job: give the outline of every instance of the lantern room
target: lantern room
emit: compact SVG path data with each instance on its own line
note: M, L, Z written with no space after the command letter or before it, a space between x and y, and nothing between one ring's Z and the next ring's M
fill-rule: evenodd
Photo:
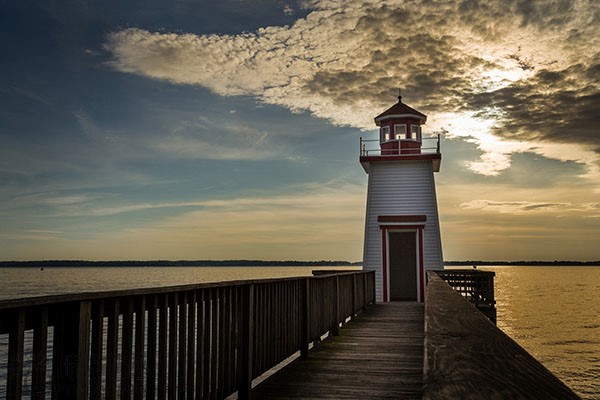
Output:
M375 118L375 123L379 127L381 154L384 155L407 154L420 154L422 145L422 136L421 125L425 123L427 117L423 114L407 105L402 102L402 96L398 96L398 102Z

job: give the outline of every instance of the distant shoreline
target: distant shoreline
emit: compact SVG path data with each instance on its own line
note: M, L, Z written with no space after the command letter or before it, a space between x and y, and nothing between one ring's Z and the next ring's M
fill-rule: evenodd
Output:
M470 267L475 266L600 266L600 260L596 261L445 261L444 266L466 266Z
M289 267L318 266L361 266L363 262L355 262L335 260L305 261L292 260L280 261L258 260L160 260L138 261L133 260L103 261L75 260L40 260L36 261L0 261L0 268L13 268L17 267L30 268L55 267L227 267L260 266ZM600 260L596 261L474 261L445 261L444 266L463 266L467 267L478 266L600 266Z
M293 260L281 261L255 260L161 260L139 261L132 260L106 261L70 260L42 260L40 261L0 261L0 268L5 267L32 267L36 268L45 267L223 267L258 266L289 266L293 267L310 266L361 266L361 262L354 263L346 261L297 261Z

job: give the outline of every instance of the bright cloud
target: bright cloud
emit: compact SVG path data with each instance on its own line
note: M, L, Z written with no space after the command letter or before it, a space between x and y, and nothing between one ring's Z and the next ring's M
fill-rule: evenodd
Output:
M466 202L459 206L464 209L475 209L503 213L516 214L536 212L541 212L545 214L549 212L572 212L583 213L589 216L596 216L600 215L600 203L584 203L578 204L559 202L554 203L550 202L507 201L501 201L483 200L479 199Z
M590 177L599 177L600 156L593 149L600 147L600 140L583 129L572 130L570 137L582 139L582 146L575 148L569 141L532 119L547 119L569 106L569 112L582 113L576 126L589 128L597 117L587 114L586 96L600 96L597 51L600 24L593 23L595 6L587 1L540 1L524 6L522 2L492 1L487 3L359 0L339 2L314 0L304 4L313 11L289 27L264 27L255 32L232 35L200 35L151 32L133 27L111 33L105 45L114 58L109 65L118 70L181 84L201 85L220 95L252 95L262 102L284 106L295 112L308 111L335 124L371 129L373 113L389 105L395 87L403 86L413 105L431 114L446 114L437 121L454 135L459 135L450 127L464 125L464 115L478 119L476 129L462 130L483 152L481 160L467 165L472 171L487 175L496 175L510 166L512 152L532 151L552 158L557 154L547 148L566 143L558 157L582 163L588 168ZM569 102L557 110L552 102L539 100L540 96ZM397 29L398 24L408 24L411 29ZM575 122L560 122L567 128ZM558 84L548 85L549 78Z
M467 162L466 166L471 170L482 175L495 176L500 174L504 170L510 167L512 155L516 153L530 153L565 162L575 162L586 166L586 172L581 176L594 181L600 181L600 155L586 144L579 142L567 143L544 141L521 140L506 138L493 133L499 123L495 118L502 115L502 110L488 110L486 114L490 114L494 117L483 117L474 112L439 113L432 118L428 125L437 131L443 131L447 139L461 139L475 144L482 153L479 161Z
M517 213L535 211L543 211L545 212L553 210L563 210L573 205L569 203L555 203L533 202L522 201L508 202L503 202L487 200L474 200L472 201L461 204L461 208L470 209L476 209L489 210L504 213Z

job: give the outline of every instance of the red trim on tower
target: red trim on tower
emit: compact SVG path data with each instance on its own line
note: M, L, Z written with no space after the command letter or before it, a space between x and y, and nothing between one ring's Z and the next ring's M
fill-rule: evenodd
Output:
M424 254L423 245L423 230L422 228L418 230L419 250L419 266L420 280L419 278L420 284L420 302L423 303L424 301L424 280L425 278L424 271L423 252Z
M425 225L416 225L418 224L412 225L407 225L401 224L403 225L380 225L380 229L385 230L408 230L423 229Z
M382 283L383 289L383 302L388 302L387 285L387 234L386 229L382 229L382 246L383 244L382 251L383 256L382 265Z
M441 159L441 154L437 153L431 154L421 154L411 155L407 154L394 156L395 155L371 156L360 156L359 162L376 162L407 161L417 161L432 160Z
M378 216L378 222L398 223L413 222L426 222L426 215L382 215Z
M380 225L382 236L382 286L383 302L388 302L388 278L387 263L388 257L387 240L388 230L398 231L401 230L416 230L418 245L418 271L419 299L420 302L424 302L424 281L425 277L424 272L424 240L423 238L425 226L423 223L422 225ZM378 216L378 220L388 217L407 217L411 219L425 219L425 215L416 215L412 216Z

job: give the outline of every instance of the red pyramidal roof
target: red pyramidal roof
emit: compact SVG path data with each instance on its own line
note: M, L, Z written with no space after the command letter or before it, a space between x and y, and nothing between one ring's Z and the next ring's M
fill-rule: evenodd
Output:
M427 120L427 116L409 106L401 102L402 97L398 95L398 102L388 109L382 113L375 117L375 123L379 126L380 121L392 118L414 118L419 119L422 124Z

